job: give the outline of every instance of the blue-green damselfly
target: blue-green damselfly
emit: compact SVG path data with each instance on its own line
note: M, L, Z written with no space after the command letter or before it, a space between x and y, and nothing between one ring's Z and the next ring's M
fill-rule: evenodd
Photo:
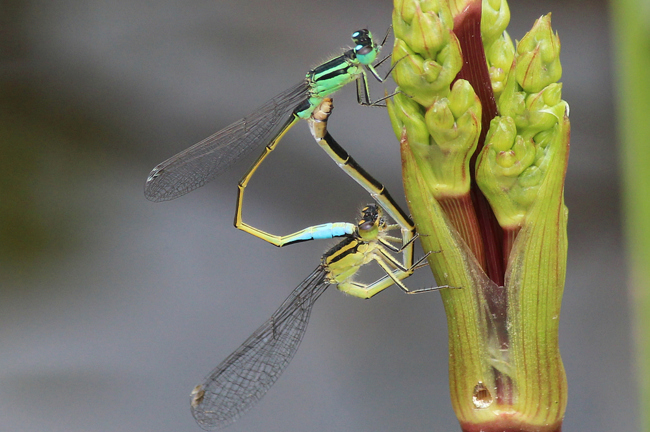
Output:
M382 80L372 65L379 53L381 45L376 45L369 30L363 29L353 32L352 37L355 47L335 58L309 71L303 81L275 97L248 116L236 122L156 166L151 172L145 184L145 196L152 201L164 201L177 198L207 183L224 171L230 166L258 146L265 145L270 152L283 135L300 119L308 119L315 108L325 98L353 81L363 85L367 102L369 103L368 88L365 70L370 71L377 79ZM359 102L361 102L360 91L358 93Z
M375 197L386 196L385 200L379 201L390 216L403 226L403 230L414 232L413 222L394 203L383 187L354 161L341 146L323 132L318 132L322 122L311 115L325 102L332 101L326 97L355 80L357 87L357 95L359 103L371 106L366 71L382 82L373 64L388 36L388 31L381 44L376 44L368 30L363 29L354 32L352 36L355 46L341 55L309 71L303 81L272 99L253 113L156 166L151 172L145 184L145 196L152 201L164 201L177 198L209 182L255 148L264 144L265 149L239 182L235 227L279 246L285 244L280 236L275 236L244 223L241 218L244 191L256 170L285 134L300 119L308 120L313 134L322 148L351 176ZM404 238L407 243L410 238L404 231ZM362 100L361 91L365 94Z

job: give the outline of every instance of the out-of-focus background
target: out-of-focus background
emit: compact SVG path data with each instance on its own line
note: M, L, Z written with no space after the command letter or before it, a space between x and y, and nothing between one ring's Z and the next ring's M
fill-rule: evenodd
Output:
M82 1L4 1L0 54L0 431L199 431L189 411L189 391L276 309L283 299L317 264L329 242L314 242L278 249L232 227L237 182L247 164L239 164L217 181L176 201L155 205L143 197L143 184L152 166L241 117L302 78L305 72L350 44L351 31L368 27L381 36L391 21L391 1L230 0ZM570 241L569 262L561 325L561 346L570 386L564 431L635 431L636 406L620 221L617 146L614 133L609 23L605 1L545 1L511 3L510 35L518 40L540 15L553 11L553 25L562 39L564 97L571 105L572 147L566 186ZM347 297L332 288L317 303L304 342L288 370L257 407L228 430L233 431L453 431L459 429L448 399L446 325L439 295L406 296L393 288L367 302ZM370 200L311 140L305 124L295 127L252 180L243 215L251 223L277 233L288 233L308 225L332 221L353 221L359 207ZM330 132L402 201L398 147L384 109L358 107L353 85L337 94ZM408 285L420 288L433 283L423 270ZM383 86L374 84L375 94L383 94Z

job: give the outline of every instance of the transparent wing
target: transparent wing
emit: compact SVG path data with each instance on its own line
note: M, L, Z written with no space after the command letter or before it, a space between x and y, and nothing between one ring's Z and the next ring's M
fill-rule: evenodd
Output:
M234 352L219 365L206 379L203 384L196 387L191 396L191 412L201 427L206 430L218 429L234 422L264 396L286 368L296 352L305 332L314 303L329 285L324 266L319 266L289 296L267 322L260 327Z
M152 170L145 184L145 197L152 201L164 201L177 198L201 186L215 178L238 160L259 146L268 144L284 128L296 121L292 114L294 109L307 98L309 88L308 83L304 81L275 97L248 116L239 120L200 142L179 153L158 165Z

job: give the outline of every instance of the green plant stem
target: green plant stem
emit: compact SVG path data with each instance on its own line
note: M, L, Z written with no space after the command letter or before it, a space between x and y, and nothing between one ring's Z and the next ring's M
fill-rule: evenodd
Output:
M648 75L650 68L650 25L648 4L646 0L618 0L612 2L615 33L615 50L617 70L619 135L622 145L622 167L624 187L625 227L631 275L630 281L634 320L639 390L639 412L641 416L641 430L650 432L650 337L650 168L650 121L650 82Z

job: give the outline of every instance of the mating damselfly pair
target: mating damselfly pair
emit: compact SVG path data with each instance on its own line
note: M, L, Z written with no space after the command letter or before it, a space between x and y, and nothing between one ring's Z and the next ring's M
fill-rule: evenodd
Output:
M425 265L426 256L414 262L415 227L409 216L399 207L384 187L355 162L327 131L327 121L332 109L330 95L351 82L356 82L359 104L371 105L366 72L383 81L375 69L377 57L388 36L379 44L375 43L370 32L364 29L351 34L355 46L341 55L309 71L303 81L272 99L253 113L156 166L148 177L145 187L145 196L152 201L171 200L200 187L220 174L245 155L261 145L266 148L239 182L235 221L236 227L278 246L316 239L343 237L342 241L325 253L320 264L291 294L271 317L191 392L191 410L199 425L205 429L215 429L231 424L260 399L277 379L293 357L305 332L313 304L329 285L336 285L338 289L356 297L369 298L393 284L410 293L434 290L440 287L411 291L401 282L416 269ZM342 169L370 193L377 203L364 207L357 224L339 222L313 226L285 236L274 235L242 222L242 207L245 188L256 170L290 128L300 119L306 120L316 141ZM369 285L352 280L361 267L370 262L376 262L386 273L383 277ZM397 223L389 224L383 214L382 208ZM401 237L389 235L390 230L401 229Z

